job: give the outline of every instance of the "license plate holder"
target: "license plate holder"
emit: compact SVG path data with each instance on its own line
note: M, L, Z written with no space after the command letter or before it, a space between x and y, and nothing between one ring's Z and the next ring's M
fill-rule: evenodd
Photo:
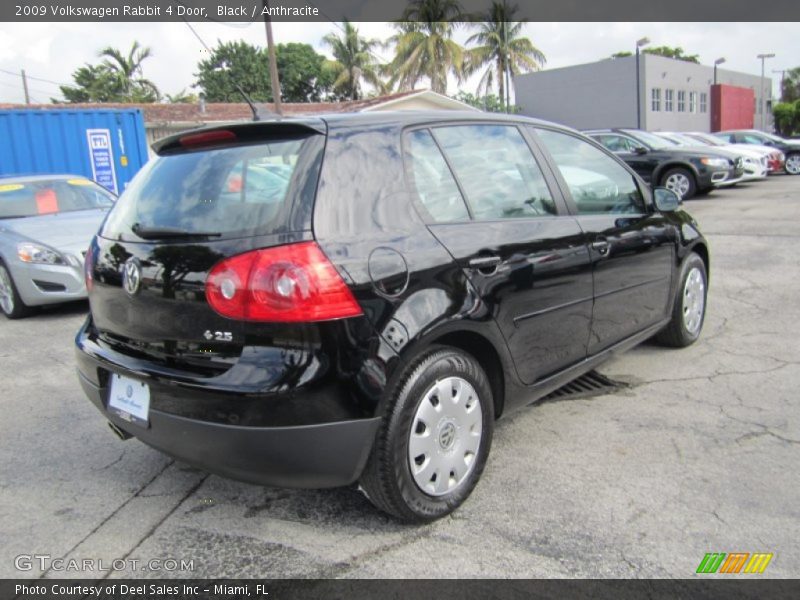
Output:
M110 380L108 403L109 412L130 423L147 428L149 423L150 388L146 383L124 376L112 373Z

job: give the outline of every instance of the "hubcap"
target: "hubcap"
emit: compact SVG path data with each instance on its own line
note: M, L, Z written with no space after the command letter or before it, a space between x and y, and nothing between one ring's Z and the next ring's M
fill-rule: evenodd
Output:
M687 277L683 294L683 305L682 303L684 325L686 329L690 334L694 335L698 333L703 319L705 299L705 283L700 269L696 268L692 268Z
M786 171L791 174L795 175L800 173L800 154L796 154L787 158L785 164Z
M449 377L437 382L425 393L416 410L412 424L408 447L409 466L416 485L424 492L432 496L442 496L455 490L464 482L474 467L482 436L482 411L478 396L472 385L461 377Z
M690 189L690 182L688 177L682 173L673 173L665 180L665 187L676 193L682 200Z
M0 308L7 314L11 314L14 309L13 289L10 276L5 267L0 267Z

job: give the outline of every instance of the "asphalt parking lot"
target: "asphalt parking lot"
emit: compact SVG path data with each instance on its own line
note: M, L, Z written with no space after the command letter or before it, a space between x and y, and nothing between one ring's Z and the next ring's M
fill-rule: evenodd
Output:
M800 259L800 177L780 176L687 202L711 243L711 280L707 320L702 338L691 348L675 351L647 343L604 365L599 371L630 386L599 397L546 402L499 420L487 471L467 504L450 517L424 527L400 525L377 511L356 490L301 491L257 487L211 476L175 462L134 440L120 443L82 392L74 372L72 338L84 318L86 304L65 306L22 321L0 321L0 354L3 388L0 398L0 577L67 577L99 574L42 570L36 561L27 572L16 570L14 557L29 555L101 560L134 559L138 566L99 575L201 577L690 577L706 552L774 552L766 577L800 577L800 476ZM152 559L193 560L193 570L142 571L142 564Z

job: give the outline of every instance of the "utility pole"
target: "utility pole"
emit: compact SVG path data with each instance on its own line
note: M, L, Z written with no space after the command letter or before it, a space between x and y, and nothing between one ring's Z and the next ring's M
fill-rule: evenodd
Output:
M266 32L271 86L275 111L279 116L283 115L276 57L271 24L271 17L269 13L269 9L268 0L262 0L263 13Z
M641 109L640 70L640 49L650 43L649 38L645 37L636 41L636 52L635 56L636 60L636 97L637 119L637 129L641 129Z
M772 72L776 74L779 73L781 74L780 87L780 93L781 101L784 101L784 85L786 68L782 70L772 70Z
M766 131L765 119L766 107L764 86L765 78L765 60L776 57L774 53L768 53L766 54L760 54L756 57L761 60L761 82L760 86L761 94L759 107L761 116L761 130ZM770 95L771 97L771 90Z
M21 75L24 92L25 104L27 105L31 104L30 99L28 87L26 74L24 69L21 69Z

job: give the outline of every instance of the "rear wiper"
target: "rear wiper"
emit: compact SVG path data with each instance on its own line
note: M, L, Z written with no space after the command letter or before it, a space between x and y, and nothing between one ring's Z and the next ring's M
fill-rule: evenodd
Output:
M199 238L218 237L222 235L220 232L204 232L190 231L183 229L171 227L149 227L143 226L136 222L131 229L138 237L149 240L180 238Z

